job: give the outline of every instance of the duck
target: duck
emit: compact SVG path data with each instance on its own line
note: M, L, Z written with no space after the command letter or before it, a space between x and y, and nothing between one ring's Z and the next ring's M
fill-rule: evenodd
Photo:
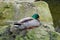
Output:
M34 14L30 17L28 17L21 19L15 23L14 22L15 27L23 30L36 28L40 26L40 22L39 17L40 17L39 14L35 13L37 14Z
M20 20L13 24L13 26L9 26L6 31L9 36L10 34L12 38L17 38L15 37L21 33L22 33L22 35L24 38L27 34L28 30L36 28L40 26L41 24L39 18L40 17L39 14L34 14L30 17L28 17L20 19ZM11 38L10 37L10 39L11 39Z

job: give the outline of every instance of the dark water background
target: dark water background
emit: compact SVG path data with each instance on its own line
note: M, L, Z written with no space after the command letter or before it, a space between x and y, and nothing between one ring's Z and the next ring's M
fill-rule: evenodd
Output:
M49 5L51 13L53 20L54 26L56 30L56 31L60 32L60 0L45 0Z

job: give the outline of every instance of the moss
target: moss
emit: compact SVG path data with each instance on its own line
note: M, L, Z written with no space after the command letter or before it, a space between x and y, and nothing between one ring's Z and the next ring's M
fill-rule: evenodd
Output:
M26 39L26 40L49 40L50 39L49 33L45 31L44 28L41 28L40 27L36 29L33 29L33 30L28 30L28 32L25 38L21 37L21 34L20 35L17 35L16 40L23 40ZM7 4L7 3L0 3L1 6L0 6L1 8L0 8L0 11L4 13L4 17L6 17L5 20L0 20L0 25L1 27L0 27L0 34L1 32L4 32L5 28L7 27L5 22L6 20L13 20L14 17L13 15L15 14L15 11L14 11L14 6L10 3L10 4ZM50 20L52 22L52 19L49 11L48 5L46 5L47 3L41 1L41 2L37 2L35 3L36 6L39 7L39 14L41 14L41 17L44 22L47 22L48 21L50 23ZM53 40L59 40L60 38L59 34L56 33L56 32L51 32ZM24 10L24 6L23 7L22 6L20 11L21 11L21 16L18 17L20 17L23 18L24 17L24 12L25 10ZM30 14L32 14L32 11L29 10L27 11L28 13L26 14L27 17L27 14L28 14L28 16L30 16ZM9 40L9 36L5 36L7 38L7 40ZM0 40L2 40L2 38L0 37ZM41 13L40 13L40 10L42 10ZM5 26L1 26L1 25L5 25ZM28 11L30 11L30 14L29 13ZM44 11L44 8L46 11ZM49 15L47 16L47 14ZM33 3L34 4L34 3ZM3 5L2 4L3 4ZM45 8L46 8L46 9ZM47 10L48 10L48 11ZM23 13L23 14L22 14ZM22 17L21 16L22 16ZM52 29L52 28L51 28Z

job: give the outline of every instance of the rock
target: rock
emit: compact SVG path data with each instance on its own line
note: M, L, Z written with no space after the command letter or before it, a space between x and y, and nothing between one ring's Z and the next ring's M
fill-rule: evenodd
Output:
M50 12L49 8L47 3L43 1L39 1L41 2L36 2L30 3L26 2L28 3L24 2L23 2L19 5L21 5L19 9L21 9L19 11L21 12L17 14L20 14L18 19L17 20L21 19L22 18L30 16L35 13L38 13L40 15L40 19L43 25L40 26L40 27L30 30L28 30L28 32L26 36L25 37L21 37L22 32L20 35L17 35L16 40L25 40L23 39L28 40L60 40L60 34L56 32L55 31L54 27L53 26L53 20L51 15ZM14 3L11 3L6 5L10 5L8 6L11 7L6 9L4 7L1 7L5 9L5 10L2 10L2 12L6 13L4 14L8 13L9 14L4 17L8 17L4 20L2 21L10 20L14 20L12 19L16 20L14 19L15 17L15 13L16 9L15 11L13 4L14 6ZM6 27L4 26L1 28L0 28L2 31L2 33L4 31ZM9 36L3 36L7 38L7 40L9 40L9 37L8 39ZM1 37L0 37L0 40L3 38ZM16 7L16 6L15 5L15 7ZM35 6L36 6L36 7L35 8ZM36 8L37 8L37 9L36 10ZM0 10L1 10L1 9L0 8ZM2 29L3 29L4 30L2 30ZM0 32L1 32L1 31L0 30Z

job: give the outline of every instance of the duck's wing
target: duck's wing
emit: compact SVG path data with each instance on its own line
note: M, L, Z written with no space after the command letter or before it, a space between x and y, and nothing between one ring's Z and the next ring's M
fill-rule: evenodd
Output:
M23 23L33 20L33 18L29 17L25 18L24 18L17 22L19 23Z
M23 21L20 23L24 23L32 20L34 19L28 19Z
M23 23L28 22L34 19L30 17L26 17L28 18L24 18L13 24L16 25L21 25Z

